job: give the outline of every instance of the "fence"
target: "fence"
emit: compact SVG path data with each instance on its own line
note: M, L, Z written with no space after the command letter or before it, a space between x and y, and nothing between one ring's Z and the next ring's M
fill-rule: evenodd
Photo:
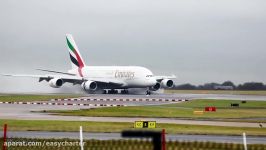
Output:
M80 146L76 143L79 143L79 140L61 139L39 139L13 138L11 139L7 139L7 142L13 142L13 146L8 146L6 150L29 150L27 149L36 150L42 149L44 150L48 149L49 150L80 150ZM126 140L84 140L84 150L151 150L154 148L151 140L143 139L128 139ZM166 149L169 150L244 150L243 144L224 143L204 142L199 142L171 141L167 141L166 144ZM248 150L266 150L266 145L260 144L248 144ZM16 145L15 147L15 142L24 142L25 145ZM3 138L1 138L0 143L2 146L3 142ZM5 143L10 144L12 143Z
M29 150L27 149L35 150L39 149L60 150L80 150L81 148L84 150L247 150L266 150L266 144L248 144L246 148L242 145L244 144L230 143L200 142L176 141L165 141L165 131L163 128L162 132L149 130L134 130L122 131L121 135L124 138L117 140L82 140L82 128L80 125L80 140L76 139L68 139L67 137L63 139L49 139L27 138L6 138L7 124L4 127L4 137L0 138L0 145L3 146L3 150ZM245 140L245 133L243 133L244 138ZM245 144L246 142L244 139L243 141ZM83 141L83 143L80 142Z

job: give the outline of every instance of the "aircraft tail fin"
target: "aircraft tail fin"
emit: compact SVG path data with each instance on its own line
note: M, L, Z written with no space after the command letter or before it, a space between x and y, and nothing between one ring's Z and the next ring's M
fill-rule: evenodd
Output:
M85 65L85 63L80 53L76 44L72 35L70 34L66 34L66 38L67 44L69 51L70 57L72 68L73 69L79 68L80 69L84 67Z

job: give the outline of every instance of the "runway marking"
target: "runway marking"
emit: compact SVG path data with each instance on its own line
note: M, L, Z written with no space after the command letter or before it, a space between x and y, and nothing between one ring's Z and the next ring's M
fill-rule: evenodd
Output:
M152 99L150 98L147 99L143 98L135 98L127 99L129 98L124 99L110 98L112 99L108 98L104 99L102 98L98 99L94 98L68 98L66 99L51 99L51 101L124 101L122 102L128 101L132 102L133 101L138 102L136 101L141 102L181 102L190 101L187 99L163 99L159 98L161 99L155 98L157 99L153 98Z
M177 99L151 98L66 98L64 99L51 99L50 101L44 102L0 102L0 104L11 104L30 105L53 105L72 106L82 106L101 107L119 107L126 106L128 105L120 104L92 104L74 103L67 103L70 102L79 101L79 102L83 101L87 101L108 102L116 102L114 101L119 102L184 102L189 100L187 99ZM60 102L62 103L57 103Z
M102 107L121 107L126 106L128 105L116 104L87 104L77 103L79 104L75 103L59 103L51 102L53 103L49 102L48 103L46 102L0 102L0 104L15 104L30 105L57 105L72 106L87 106Z

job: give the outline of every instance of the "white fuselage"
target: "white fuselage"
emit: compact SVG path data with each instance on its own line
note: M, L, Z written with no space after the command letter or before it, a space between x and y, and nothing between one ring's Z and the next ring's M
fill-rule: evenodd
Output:
M148 69L143 67L133 66L86 66L81 69L82 70L75 69L73 70L69 70L69 73L73 73L77 75L78 76L83 76L84 79L92 80L95 79L103 79L111 81L109 82L115 81L124 84L120 87L123 88L145 88L149 87L154 86L157 82L152 72Z

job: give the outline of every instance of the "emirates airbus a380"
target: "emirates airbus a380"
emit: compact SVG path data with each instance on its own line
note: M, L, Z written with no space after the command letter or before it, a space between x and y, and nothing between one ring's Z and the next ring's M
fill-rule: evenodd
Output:
M82 89L89 93L94 93L97 91L102 91L106 94L117 94L119 89L122 94L127 94L129 88L145 88L148 95L152 92L149 91L156 91L162 88L171 88L175 85L172 79L176 78L174 75L170 76L154 76L152 72L148 69L143 67L135 66L87 66L84 61L73 38L71 34L66 34L66 40L69 51L72 68L66 72L57 71L41 69L37 69L42 71L55 73L57 74L51 75L20 75L4 74L4 76L25 77L31 77L38 78L40 83L42 81L47 81L51 87L55 88L59 88L65 83L72 83L73 85L77 84L81 85Z

